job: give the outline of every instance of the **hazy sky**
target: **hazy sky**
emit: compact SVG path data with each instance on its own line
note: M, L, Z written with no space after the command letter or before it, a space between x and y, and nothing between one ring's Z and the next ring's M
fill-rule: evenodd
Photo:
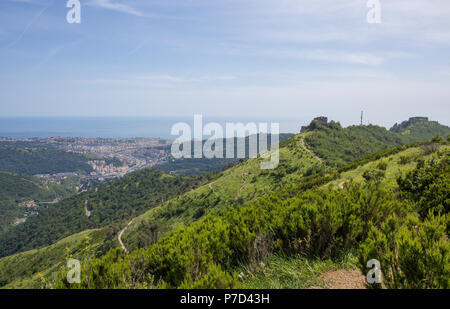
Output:
M81 24L68 24L66 0L0 0L0 117L19 116L187 116L198 113L208 116L239 117L261 117L301 119L324 114L346 125L359 122L360 110L365 111L367 121L387 126L411 116L423 115L450 125L450 0L381 0L381 24L367 24L367 0L85 0L81 0Z

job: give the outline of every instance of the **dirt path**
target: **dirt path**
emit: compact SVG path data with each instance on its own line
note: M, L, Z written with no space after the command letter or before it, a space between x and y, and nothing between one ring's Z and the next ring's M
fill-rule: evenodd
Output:
M319 276L319 280L323 281L326 287L330 289L366 289L366 279L359 269L350 270L341 269L335 270L327 272ZM321 287L313 286L312 289L321 289Z
M301 138L301 144L302 148L310 154L317 160L321 163L323 163L323 160L320 158L314 153L306 147L304 137L303 135Z
M132 220L119 232L118 236L118 240L121 246L121 247L126 254L130 253L129 252L126 248L122 241L122 239L121 239L123 234L132 223L134 219Z
M213 183L209 183L209 187L213 193L214 195L218 197L218 195L215 191L212 186Z
M84 204L85 213L86 217L87 217L89 218L91 214L91 213L88 209L88 200L85 200L85 206Z
M244 179L242 184L235 198L236 201L239 197L246 184L247 179L243 177L246 175L247 175L247 173L243 173L245 174L242 174L242 176Z

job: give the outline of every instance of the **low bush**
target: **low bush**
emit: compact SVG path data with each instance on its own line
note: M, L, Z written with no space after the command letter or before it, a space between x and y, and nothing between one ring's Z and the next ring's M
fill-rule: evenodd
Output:
M360 267L363 272L367 271L365 263L373 258L379 260L383 278L383 284L388 288L403 288L424 289L435 288L448 289L450 285L450 245L448 241L446 231L450 216L436 216L432 215L422 223L417 217L400 218L395 216L390 217L380 228L372 227L367 239L360 249Z

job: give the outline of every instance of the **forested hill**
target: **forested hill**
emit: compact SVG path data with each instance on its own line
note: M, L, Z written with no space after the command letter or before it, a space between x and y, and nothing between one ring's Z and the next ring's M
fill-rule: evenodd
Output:
M149 226L158 227L160 237L173 229L190 223L209 213L219 214L227 207L244 205L258 199L268 192L277 188L290 185L296 182L303 182L303 178L321 172L326 172L337 166L341 166L375 152L386 150L406 143L398 134L378 126L355 126L343 128L336 122L328 123L324 126L318 125L300 134L280 142L280 163L276 169L267 171L259 168L260 158L247 160L223 172L221 177L215 181L174 199L154 209L148 211L131 225L124 234L122 239L132 249L146 243L142 238Z
M381 261L384 287L393 288L449 288L448 275L450 245L447 239L449 214L448 191L450 164L448 143L441 140L399 147L374 154L337 169L309 177L282 187L255 201L237 208L231 206L220 216L209 214L188 226L179 228L146 248L135 250L127 254L120 249L113 249L101 259L85 258L82 264L81 283L72 285L66 281L67 268L62 267L59 275L50 279L49 287L67 288L252 288L256 284L261 288L288 288L317 286L319 275L331 265L344 264L343 257L352 260L351 264L366 273L368 260L375 259ZM353 177L355 182L342 183L341 174ZM298 268L294 271L285 267L295 261ZM303 273L307 276L296 277L296 273Z
M191 150L192 154L191 158L171 159L167 162L157 166L154 168L167 172L186 176L199 175L203 173L224 170L234 165L241 160L237 156L237 150L238 140L243 140L245 147L245 158L249 159L249 138L248 136L244 138L234 138L234 152L235 156L232 158L226 158L226 149L227 139L223 139L222 141L224 153L223 158L216 158L212 159L204 158L194 158L194 143L191 144ZM278 137L280 142L293 136L295 134L287 133L280 133ZM271 145L271 134L267 134L268 145ZM256 136L258 150L259 152L259 135Z
M86 162L90 159L84 155L50 149L21 148L6 146L0 146L0 171L4 171L31 175L40 174L50 174L81 171L84 172L92 172L92 167Z
M419 141L428 140L440 134L444 139L450 132L450 128L437 123L428 121L423 118L419 121L407 121L388 130L384 127L372 125L364 126L351 126L344 128L337 122L332 121L328 122L324 117L319 120L313 120L308 127L304 127L306 144L312 151L326 162L329 166L339 166L368 154L372 153L392 147Z
M153 212L148 215L149 219L159 223L162 230L168 231L178 224L186 224L199 218L208 212L215 212L228 206L244 204L279 186L285 185L294 180L299 181L302 177L316 173L333 166L338 166L374 152L403 144L405 140L399 134L377 126L354 126L342 129L338 123L331 122L324 127L319 123L311 130L282 141L280 145L280 165L273 171L260 170L258 160L253 160L248 164L240 164L226 171L219 179L192 192L188 195L181 197L180 193L186 192L205 179L199 181L194 178L172 177L161 172L149 171L134 174L112 183L100 186L97 191L93 190L63 201L43 211L39 216L31 218L25 223L15 227L7 234L0 234L0 257L53 243L59 239L86 229L104 226L114 221L134 216L171 198L178 197L163 207L156 219ZM130 243L137 243L138 239L125 233L124 238ZM85 201L91 217L85 215ZM132 226L130 231L139 229Z
M445 137L450 134L450 128L435 121L429 121L427 117L413 117L399 124L395 124L390 130L401 135L403 139L409 142L412 141L429 139L430 138L437 134Z
M195 177L172 176L156 170L145 169L138 172L133 173L113 182L100 185L95 188L67 199L41 210L39 215L28 219L25 223L16 226L5 232L0 234L0 256L6 256L18 252L50 244L62 238L84 230L104 226L112 222L137 215L144 210L155 206L171 198L196 187L207 180L209 176Z
M165 178L186 180L189 184L192 178L170 176L161 172L147 171L148 175L136 173L137 178L132 181L128 177L99 188L97 192L92 191L60 203L61 211L57 209L45 216L45 221L29 221L35 223L15 229L14 233L0 235L0 248L3 256L16 252L39 247L81 230L98 226L112 226L107 222L113 222L117 228L104 238L95 240L96 244L105 243L112 239L116 240L120 230L126 226L121 238L129 252L135 248L146 248L178 229L189 225L203 217L219 216L231 208L239 209L262 198L275 190L297 186L300 191L324 182L317 183L313 174L326 175L317 179L333 180L336 170L332 169L335 157L318 155L305 140L312 136L319 142L317 148L326 150L345 161L352 161L356 157L371 153L374 148L388 149L390 144L402 144L397 134L376 126L351 127L344 129L336 125L332 127L315 128L281 142L280 147L280 164L275 170L261 170L260 165L263 158L259 157L242 162L216 175L214 179L200 179L196 184L186 186L186 190L199 186L183 195L184 189L178 190L180 184L172 183L163 189L158 187ZM349 152L351 145L360 145L358 154ZM30 274L34 274L42 269L38 264ZM332 142L339 137L341 145L337 147ZM337 135L326 135L327 130L335 130ZM151 185L152 181L146 178L157 177L156 185ZM56 256L52 249L45 254ZM84 207L86 199L89 218ZM161 203L161 192L166 198ZM208 245L208 240L198 240ZM7 260L18 262L15 257ZM365 143L369 137L373 143ZM12 279L5 275L9 283ZM270 216L272 221L277 216ZM58 252L60 258L64 253ZM376 155L372 160L380 158ZM147 209L142 215L136 216ZM10 269L14 268L12 263Z
M28 208L25 203L29 201L44 202L50 202L56 199L61 199L76 194L76 187L81 182L76 179L66 179L59 182L51 182L47 180L31 176L6 172L0 172L0 232L12 226L13 222L19 218L23 218L24 214L35 211L34 207Z

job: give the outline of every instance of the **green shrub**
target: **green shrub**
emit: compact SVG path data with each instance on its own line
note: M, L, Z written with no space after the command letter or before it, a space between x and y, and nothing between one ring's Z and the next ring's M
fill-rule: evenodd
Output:
M436 143L443 143L444 141L443 137L440 135L438 134L434 136L431 140L431 142Z
M437 143L431 142L433 143L428 143L423 145L422 148L424 156L425 155L428 155L437 152L439 148L439 144Z
M184 289L226 289L239 288L240 285L236 275L235 274L231 274L225 271L219 266L215 264L212 264L208 266L205 274L201 276L194 282L189 274L184 281L180 284L179 288Z
M379 226L391 214L404 215L408 208L394 199L393 192L382 190L371 183L364 186L352 185L345 190L319 189L307 191L295 197L282 200L274 196L262 199L256 204L235 208L231 208L220 217L209 215L186 227L175 231L149 248L136 250L125 256L115 249L102 259L83 262L86 273L80 286L93 288L153 286L157 285L171 288L176 287L235 287L235 278L231 276L232 270L241 265L257 265L269 258L272 252L283 255L298 255L325 259L334 257L351 248L366 238L371 226ZM154 282L152 278L158 278L159 282ZM76 286L65 286L72 288Z
M388 163L383 160L381 161L377 164L377 169L381 170L386 171L388 164Z
M362 176L368 182L380 183L381 181L385 176L385 172L380 170L368 170L364 172Z
M397 181L403 197L410 199L415 202L417 210L423 219L431 210L434 214L443 213L448 213L450 209L450 158L447 153L443 153L441 160L432 159L427 162L420 160L419 161L416 168L403 177L399 177Z
M388 288L441 288L448 289L450 285L450 245L448 241L446 232L449 216L435 216L430 213L430 217L421 223L417 218L411 217L404 219L393 216L388 219L380 228L372 227L368 237L360 249L360 267L363 272L367 271L365 263L373 258L380 261L383 278L383 284Z
M404 165L409 164L407 163L411 162L411 158L406 156L400 156L399 160L399 164Z

